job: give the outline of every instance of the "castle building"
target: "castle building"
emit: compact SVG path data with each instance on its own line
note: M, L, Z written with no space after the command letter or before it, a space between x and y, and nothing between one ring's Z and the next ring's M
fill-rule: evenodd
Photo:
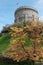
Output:
M32 20L37 21L39 20L39 17L38 12L35 8L27 6L22 6L24 7L19 7L15 12L14 17L15 15L15 22L20 22L27 21L31 22Z

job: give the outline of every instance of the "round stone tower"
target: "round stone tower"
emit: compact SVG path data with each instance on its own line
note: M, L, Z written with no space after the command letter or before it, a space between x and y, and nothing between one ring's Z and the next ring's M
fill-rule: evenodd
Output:
M38 12L35 8L31 7L27 6L29 7L26 6L22 6L24 7L19 7L15 12L15 22L20 22L27 21L31 22L33 20L37 22L39 19Z

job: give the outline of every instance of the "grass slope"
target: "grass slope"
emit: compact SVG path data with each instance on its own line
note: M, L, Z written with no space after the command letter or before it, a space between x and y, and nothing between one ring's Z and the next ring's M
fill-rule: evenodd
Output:
M10 38L11 38L9 34L6 34L1 37L0 38L0 52L5 51L7 49L10 42Z
M28 36L26 36L24 42L25 40L25 46L30 47L32 46L32 42L30 41Z

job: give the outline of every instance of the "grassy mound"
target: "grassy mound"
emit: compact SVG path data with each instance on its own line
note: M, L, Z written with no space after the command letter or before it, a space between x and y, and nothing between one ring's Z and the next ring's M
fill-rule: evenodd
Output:
M6 34L0 37L0 52L5 51L7 49L10 42L10 40L11 36L8 34Z
M18 62L19 62L27 59L29 59L29 58L33 60L36 61L36 60L39 60L40 57L41 55L41 59L43 57L42 54L43 54L43 47L42 46L43 46L43 27L37 24L37 25L35 24L33 25L34 22L30 24L27 24L25 25L24 23L23 24L24 24L23 26L21 26L18 24L17 25L16 24L8 27L6 29L3 29L2 33L4 33L5 34L0 37L0 52L2 52L2 53L5 52L4 54L6 54L4 55L5 57L9 58L15 61L16 60ZM10 31L9 30L10 30ZM8 31L9 31L9 32ZM19 65L19 64L18 65Z

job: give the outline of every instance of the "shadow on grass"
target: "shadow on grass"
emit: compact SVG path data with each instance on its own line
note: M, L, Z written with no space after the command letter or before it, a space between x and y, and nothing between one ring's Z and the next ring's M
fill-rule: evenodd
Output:
M0 65L34 65L34 62L28 59L24 61L16 62L15 60L15 63L12 59L4 58L4 57L0 59Z

